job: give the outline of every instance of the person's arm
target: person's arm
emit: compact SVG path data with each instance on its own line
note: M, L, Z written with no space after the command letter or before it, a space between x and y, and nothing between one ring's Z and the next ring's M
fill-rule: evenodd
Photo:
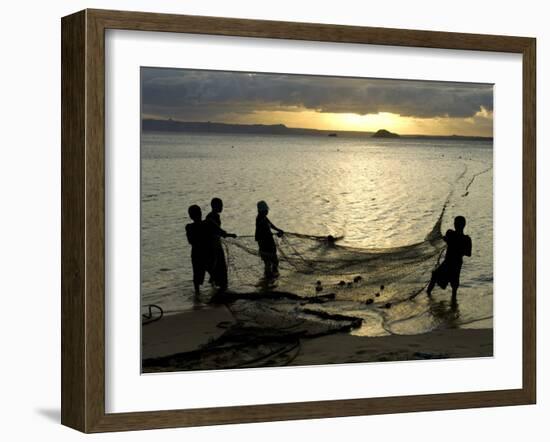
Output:
M192 245L193 245L192 236L190 232L190 225L186 225L186 236L189 244Z
M215 234L221 237L226 238L228 237L233 238L237 238L236 234L226 232L226 231L219 226L216 222L211 219L207 218L209 222L212 227Z
M274 230L278 233L280 234L284 234L284 231L276 226L267 218L266 217L269 227Z
M218 224L215 219L214 220L211 216L207 215L206 219L210 228L215 235L219 236L224 238L228 236L228 233L223 229Z
M472 242L470 237L468 236L466 236L466 241L464 255L470 257L471 257L472 249Z

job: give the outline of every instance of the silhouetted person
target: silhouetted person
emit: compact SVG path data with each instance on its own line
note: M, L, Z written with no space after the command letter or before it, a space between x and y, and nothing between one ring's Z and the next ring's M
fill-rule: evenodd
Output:
M264 274L266 278L270 278L279 276L278 266L279 262L277 255L277 251L275 242L273 238L272 229L276 231L278 236L282 236L284 232L273 224L268 218L269 208L265 201L258 201L257 206L258 214L256 220L255 239L258 244L260 257L262 258L265 267Z
M225 291L228 285L227 264L226 266L225 254L221 242L221 238L231 237L236 239L237 235L228 233L221 228L221 219L220 214L223 210L223 201L219 198L213 198L211 201L211 212L206 216L205 220L208 224L211 246L211 261L212 265L211 272L212 281L218 286L221 291Z
M193 273L193 282L196 297L200 296L200 286L204 283L205 273L210 270L209 260L211 255L210 248L208 226L202 219L202 211L198 205L191 205L188 209L188 213L193 222L186 225L186 233L187 239L192 248L191 251L191 257Z
M464 216L457 216L454 221L455 230L449 229L443 238L447 244L446 254L443 263L432 273L432 277L427 288L427 293L429 297L436 283L443 289L445 289L449 283L452 289L452 305L455 306L457 302L457 292L460 282L460 274L464 256L471 256L472 246L471 238L463 233L466 222Z

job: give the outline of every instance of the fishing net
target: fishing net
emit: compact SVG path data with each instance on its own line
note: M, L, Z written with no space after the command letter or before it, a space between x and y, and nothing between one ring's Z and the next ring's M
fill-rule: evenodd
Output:
M473 174L461 192L458 183L466 177L468 168L465 166L463 171L457 176L455 185L447 197L434 224L423 240L418 243L390 248L356 248L340 244L343 236L317 236L287 231L282 237L274 236L279 260L280 276L274 280L263 279L263 264L253 235L223 240L226 256L231 290L235 293L261 293L277 291L307 297L330 294L340 301L362 301L385 304L409 300L425 288L433 270L439 263L445 248L441 226L447 208L455 196L467 197L471 186L476 178L492 169L486 168Z
M263 264L253 237L242 237L224 240L232 291L248 293L252 291L263 292L276 290L281 292L292 293L306 298L320 295L333 294L337 300L365 300L369 297L375 298L383 292L384 303L408 298L424 288L431 272L437 263L445 244L441 234L441 222L446 206L445 204L435 225L423 241L415 244L399 247L379 249L356 248L338 244L341 238L329 236L316 236L287 232L281 238L275 237L280 265L280 276L273 281L262 278ZM393 290L399 286L399 291Z

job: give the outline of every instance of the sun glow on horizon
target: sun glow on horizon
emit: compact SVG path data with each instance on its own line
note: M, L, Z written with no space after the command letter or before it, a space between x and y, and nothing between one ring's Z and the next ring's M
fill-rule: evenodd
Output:
M292 128L303 128L323 130L342 131L375 132L380 129L384 129L404 135L453 135L492 136L492 113L484 109L480 110L474 117L464 118L439 117L431 118L405 117L394 113L384 112L362 115L354 113L333 113L295 108L291 109L281 110L260 110L244 114L233 113L224 115L218 122L238 124L282 124Z
M387 112L380 112L376 114L361 115L352 113L328 114L331 121L337 126L343 128L340 130L361 131L375 131L382 128L395 132L405 133L408 127L407 121L399 115Z

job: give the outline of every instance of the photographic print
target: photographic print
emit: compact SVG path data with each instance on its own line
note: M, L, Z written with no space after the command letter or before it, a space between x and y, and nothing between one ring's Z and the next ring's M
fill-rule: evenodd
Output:
M428 360L493 356L493 84L488 84L142 67L141 72L141 373Z

